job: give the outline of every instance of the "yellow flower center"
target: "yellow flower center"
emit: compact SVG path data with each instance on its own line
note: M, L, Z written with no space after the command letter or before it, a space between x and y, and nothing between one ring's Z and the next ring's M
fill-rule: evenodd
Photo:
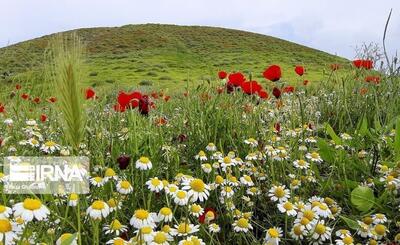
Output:
M100 210L104 209L105 205L104 206L104 202L97 200L93 202L92 207L92 208L96 210Z
M176 195L179 199L182 199L186 198L187 195L185 194L187 193L181 190L177 192Z
M307 165L306 164L306 161L305 161L301 159L301 160L298 161L298 165L303 166Z
M193 245L195 244L191 241L186 240L184 241L183 241L182 245Z
M121 187L121 188L125 189L129 189L131 186L131 184L127 181L122 181L120 185Z
M113 230L120 230L122 227L122 225L119 220L116 219L112 221L110 225L110 228Z
M170 185L169 190L171 193L175 193L177 189L175 186L171 186Z
M313 211L311 210L305 210L303 214L303 216L307 218L307 219L311 221L312 220L314 219L315 215Z
M153 239L153 242L158 243L156 244L161 244L167 241L167 237L164 232L157 232Z
M151 180L151 183L153 186L157 186L161 184L161 181L158 179L154 178Z
M284 197L285 193L283 188L282 187L278 187L274 190L276 191L274 192L276 197L280 198Z
M201 151L197 154L201 157L207 156L206 155L204 151Z
M385 226L381 224L377 224L374 229L376 233L377 234L381 236L382 236L384 235L386 231L386 227Z
M171 214L172 213L171 209L167 207L163 207L162 209L161 207L160 213L165 216L167 216Z
M300 225L296 225L295 227L294 225L293 231L295 235L300 236L302 234L302 230Z
M240 218L237 222L237 226L241 228L248 228L249 224L248 220L244 218Z
M287 210L292 210L293 208L293 207L292 203L288 202L287 202L282 206Z
M355 241L354 240L351 236L347 236L343 238L343 243L347 245L351 244Z
M363 220L364 223L368 225L372 224L373 220L371 217L364 217Z
M140 157L139 161L144 164L148 164L150 162L149 158L145 157Z
M191 210L193 213L197 213L201 211L201 206L200 206L196 204L195 204L191 206Z
M217 177L216 175L215 182L217 184L222 184L224 182L224 178L222 176L218 175Z
M268 233L271 238L277 238L279 237L279 233L278 230L277 230L274 228L270 228L269 230L268 228Z
M149 234L153 231L151 227L150 226L146 226L142 228L141 229L142 234Z
M49 141L45 143L45 146L48 147L52 147L56 145L56 143L52 141Z
M304 226L309 224L310 222L310 220L308 218L304 217L303 217L300 222L301 225L305 225Z
M166 233L169 233L171 228L170 227L169 225L164 225L161 230Z
M181 223L180 225L179 223L178 230L177 228L178 233L182 233L182 234L186 233L190 233L191 229L189 225L190 224L185 223Z
M229 193L232 192L232 188L228 186L225 187L225 192Z
M6 207L2 205L0 205L0 213L4 213L6 211Z
M102 177L96 176L98 177L94 177L94 181L98 183L102 182L103 178L102 180Z
M321 203L318 201L313 201L311 205L312 205L313 208L319 206Z
M295 186L299 185L300 181L301 180L295 179L293 179L291 183L294 187Z
M248 182L252 182L252 180L250 176L246 175L245 174L244 179Z
M113 169L109 168L108 167L105 173L105 176L110 177L112 177L116 175L115 171Z
M117 206L117 201L116 203L115 199L111 198L113 199L109 199L107 202L108 205L113 208Z
M12 226L8 219L0 219L0 233L6 233L12 230Z
M230 164L231 162L231 158L227 156L223 158L223 162L227 164Z
M135 213L135 217L141 220L144 220L148 218L149 214L149 212L143 209L138 209L140 210L136 210Z
M32 211L35 210L40 209L42 205L41 201L37 199L34 199L28 198L24 200L23 205L24 208Z
M70 194L69 200L73 201L78 200L79 196L75 193L71 193L73 194Z
M315 232L320 235L324 234L326 230L326 228L323 224L319 223L320 224L317 224L315 228Z
M203 192L205 188L205 186L204 182L200 179L195 179L191 181L190 185L193 190L197 192Z
M312 154L311 152L311 157L314 159L318 159L319 158L319 154L315 152L313 152Z
M70 238L71 236L72 238L72 234L70 233L65 233L61 235L60 238L61 242L63 242Z
M327 205L321 203L318 207L320 208L318 209L324 210L324 211L328 209Z
M123 239L119 238L118 238L114 240L113 243L115 245L124 245L125 243L125 241Z

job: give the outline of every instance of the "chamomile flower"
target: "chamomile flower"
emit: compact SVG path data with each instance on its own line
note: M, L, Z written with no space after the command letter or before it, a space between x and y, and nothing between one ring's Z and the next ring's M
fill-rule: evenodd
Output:
M300 160L295 160L293 163L294 167L300 169L308 169L309 167L309 163L302 159L298 159Z
M68 206L74 207L77 206L79 199L79 198L78 194L74 193L71 193L68 198Z
M214 143L210 143L206 146L206 150L212 152L217 150L217 148Z
M173 214L171 209L167 207L162 207L164 208L161 208L158 214L157 218L159 222L161 221L165 222L169 222L172 221L173 217Z
M141 158L140 156L140 159L136 161L135 165L137 169L142 170L150 170L152 167L152 163L148 157L146 157L142 156Z
M196 204L191 204L189 208L190 212L193 216L198 218L200 216L204 213L204 210L200 205Z
M387 219L385 215L380 213L376 213L378 214L374 214L372 217L374 225L375 224L382 224L387 222Z
M229 198L233 196L235 192L234 191L232 188L233 187L228 186L224 186L222 187L221 196L224 197Z
M312 161L312 162L321 163L323 161L319 154L316 152L311 152L313 153L308 153L306 154L306 158Z
M87 208L86 213L90 218L97 220L102 220L100 219L105 218L109 215L110 211L108 204L100 200L96 200Z
M117 219L114 219L111 223L104 226L103 230L105 233L106 234L114 234L118 236L122 233L126 231L127 231L127 226L120 223L121 222Z
M150 243L153 239L153 235L152 235L154 231L152 226L144 226L139 229L135 231L135 233L140 241L145 241L146 243Z
M60 245L66 242L67 240L71 239L74 235L70 233L66 233L62 234L58 239L57 238L56 245ZM77 242L77 238L78 240L77 236L75 236L70 243L67 244L76 245L78 244Z
M134 227L138 229L139 229L145 226L150 226L154 227L155 226L155 222L152 216L147 210L141 209L136 209L131 219L130 220L130 224Z
M247 139L243 142L246 144L252 147L257 147L258 145L258 141L253 138L248 138L250 139Z
M270 200L277 202L275 201L283 202L287 201L290 196L290 191L284 187L286 186L284 185L280 186L276 186L274 185L269 191L269 192L268 196L272 199Z
M129 181L125 180L122 180L118 182L116 186L117 191L122 194L128 194L132 192L133 190L133 188Z
M331 228L325 225L325 224L324 220L321 220L315 224L313 231L312 238L320 243L322 243L329 240L331 237Z
M0 219L2 219L9 218L12 213L12 209L6 206L0 204Z
M316 212L316 213L319 217L323 217L326 218L332 215L331 211L328 206L327 204L320 202L311 209Z
M295 224L292 228L290 232L290 235L293 239L298 240L303 240L306 235L307 237L308 233L308 232L303 225L299 224Z
M115 245L131 245L132 243L127 241L122 238L118 237L116 237L106 242L106 244Z
M173 184L169 184L165 187L164 188L164 189L167 194L174 195L179 189L179 187L177 185Z
M153 232L152 235L152 240L150 244L151 245L169 245L169 242L174 240L173 239L172 236L167 233L163 231L159 231L157 232Z
M351 140L352 138L349 134L345 133L341 133L340 135L341 139L346 140Z
M252 195L252 196L261 194L261 193L260 189L254 186L252 187L251 187L246 190L246 194L248 195Z
M337 239L336 241L336 245L354 245L354 238L350 235L348 235L341 238L342 239Z
M40 142L35 138L31 138L27 141L27 145L28 144L33 147L38 147L40 146Z
M107 201L107 205L109 206L110 210L110 212L113 212L114 211L122 208L122 202L117 200L113 198L111 198Z
M21 216L20 217L27 222L32 221L33 219L40 220L38 221L43 220L47 219L47 218L50 213L49 209L44 205L42 203L39 199L26 198L23 202L18 203L13 206L14 216L17 217Z
M272 227L274 228L269 228L266 233L266 237L265 238L266 244L279 244L280 240L280 239L282 236L282 229L279 227Z
M171 229L171 230L170 234L173 236L186 236L195 233L199 231L199 225L194 225L186 222L182 222L179 224L174 226L174 229Z
M175 192L173 196L174 196L174 200L175 204L179 205L180 206L186 206L189 201L189 196L187 192L183 190L179 190Z
M220 163L223 171L226 171L227 168L231 167L236 165L236 162L231 157L227 156L219 160Z
M40 150L41 150L46 153L50 154L55 152L59 150L60 150L60 145L59 145L53 141L49 141L45 142L45 143L41 145Z
M190 236L185 239L180 241L179 241L178 245L207 245L203 242L204 241L196 236Z
M118 176L112 168L107 168L104 175L105 177L105 179L110 180L108 179L118 180Z
M196 160L205 161L207 161L208 160L205 152L204 151L200 151L195 157Z
M253 228L249 220L250 219L243 218L243 217L236 220L235 220L233 224L233 228L235 232L243 232L247 233L248 231L253 229Z
M182 184L184 185L182 189L184 190L188 190L188 194L190 198L191 201L194 202L198 201L202 202L208 199L210 187L206 184L200 179L193 179L191 180L187 180Z
M372 236L371 230L372 232L372 230L370 225L365 223L361 221L357 221L359 228L358 226L357 233L358 235L363 238L368 238L366 237Z
M19 238L21 233L22 233L22 228L17 223L13 222L6 218L0 218L0 244L3 240L5 243L5 245L14 244L15 244L15 241Z
M373 238L377 240L381 240L384 236L385 237L388 231L387 227L385 225L381 224L377 224L372 228L371 232L373 236Z
M219 225L214 223L210 224L208 227L210 232L213 233L217 233L221 231L221 229Z
M251 187L252 186L254 186L254 183L251 177L247 175L243 175L240 179L240 181L243 185Z
M99 176L95 176L97 177L92 177L90 180L90 184L96 187L102 187L107 181L107 180Z
M164 186L162 181L157 178L159 177L155 177L153 178L152 178L146 182L146 184L148 187L148 188L150 191L158 193L164 189Z
M294 206L291 202L287 201L286 202L282 202L277 205L280 212L285 213L289 216L296 216L297 213Z
M203 171L204 172L208 174L209 172L210 174L212 170L212 166L208 163L204 163L206 164L202 164L201 167Z

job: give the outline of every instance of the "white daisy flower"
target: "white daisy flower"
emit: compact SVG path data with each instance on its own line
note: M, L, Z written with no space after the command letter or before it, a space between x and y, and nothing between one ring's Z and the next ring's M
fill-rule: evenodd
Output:
M243 217L236 220L235 220L233 224L233 228L235 232L243 232L247 233L248 231L253 229L252 225L250 223L249 219L243 218Z
M9 219L5 218L0 218L0 244L3 240L5 243L5 245L15 244L15 241L19 239L22 232L23 232L21 226L19 225L15 222L11 222Z
M107 202L108 207L109 205L110 211L111 212L118 210L122 208L122 202L119 201L113 198L110 198Z
M122 194L128 194L132 192L133 190L133 188L129 181L125 180L121 180L123 181L119 181L116 186L117 191Z
M224 197L229 198L233 196L235 193L233 189L231 188L233 187L228 186L224 186L222 187L221 196Z
M249 187L254 186L254 183L251 177L247 175L244 175L240 178L240 182L244 185Z
M101 177L97 176L96 177L92 177L90 180L90 184L96 187L102 187L107 181L107 180Z
M46 220L48 216L50 213L49 209L44 205L42 203L39 199L26 198L23 202L18 203L13 206L14 216L16 217L20 217L27 222L31 221L35 219L40 221L41 220Z
M200 151L195 157L196 160L205 161L207 161L208 160L205 152L204 151Z
M147 243L148 245L153 239L153 227L151 226L144 226L135 231L135 233L140 241L143 241Z
M306 158L312 161L312 162L321 163L323 161L319 154L316 152L311 152L313 153L308 153L306 154Z
M279 244L280 240L280 239L282 236L282 229L278 227L272 227L274 228L269 228L266 233L266 237L265 238L266 244Z
M336 241L336 245L354 245L354 239L351 235L347 235L347 236L342 237L344 238L338 239Z
M180 206L186 206L189 201L189 196L187 192L183 190L177 190L173 195L174 199L174 203Z
M202 215L203 215L204 211L204 210L200 205L196 204L191 204L189 208L190 212L193 216L197 218Z
M258 145L258 141L253 138L248 138L250 139L247 139L243 142L246 144L251 146L252 147L257 147Z
M302 159L298 159L300 160L295 160L293 163L294 167L300 169L308 169L309 167L309 163Z
M186 238L186 239L179 241L178 245L188 245L192 244L201 245L206 245L204 241L196 236L190 236Z
M127 241L119 237L115 237L117 238L114 238L106 242L106 244L115 245L130 245L134 243L132 243Z
M290 196L290 191L284 187L286 186L284 185L280 186L276 186L274 185L269 191L269 192L268 196L272 199L270 200L277 202L275 201L283 202L287 201Z
M105 218L109 215L110 211L108 204L100 200L96 200L87 208L86 213L90 218L97 220L102 220L100 219Z
M74 207L77 206L79 200L79 196L75 193L71 193L68 198L68 206Z
M312 235L312 238L317 241L322 243L331 239L331 228L327 226L325 226L325 221L323 220L321 220L315 224Z
M0 219L5 219L9 218L12 213L12 209L6 206L2 205L0 205Z
M217 148L214 143L210 143L206 146L206 150L209 151L214 152L212 151L217 151Z
M146 210L142 209L138 209L137 211L136 209L131 219L130 220L130 224L134 227L138 229L143 228L141 227L148 226L155 227L155 222L151 214Z
M291 202L287 201L286 202L282 202L277 205L280 212L285 213L289 216L296 216L297 214L297 213L294 206Z
M373 219L373 223L376 224L382 224L387 222L387 219L385 215L380 213L376 213L378 214L374 214L372 217Z
M220 226L217 224L213 223L208 226L210 232L213 233L219 233L221 230Z
M292 228L290 232L290 235L293 239L298 240L303 240L306 235L307 237L308 233L308 232L303 225L299 224L295 224Z
M170 234L173 236L186 236L195 233L199 231L199 225L194 225L189 223L183 222L182 221L179 225L175 225L173 230L172 228Z
M200 179L191 179L193 180L188 180L183 183L183 190L188 190L188 194L190 198L191 201L194 202L198 201L202 202L208 199L210 187L206 184Z
M150 170L152 167L152 163L148 157L142 157L144 156L140 157L140 159L136 161L135 165L137 169L142 170Z
M172 221L173 217L173 214L171 209L167 207L162 207L164 208L161 208L158 214L157 218L158 222L168 222Z
M152 240L150 244L148 245L167 245L171 244L168 242L173 241L173 237L167 233L163 231L152 232Z
M118 236L122 233L126 231L127 231L127 226L120 223L121 222L117 219L114 219L111 223L104 226L103 230L105 233L106 234L114 234Z
M202 164L201 167L203 171L204 172L208 174L209 172L210 174L212 170L212 166L208 163L204 163L206 164Z
M154 177L147 181L146 184L148 187L148 188L150 191L158 193L164 189L164 185L162 181L157 178L159 177Z
M48 141L41 145L40 150L48 154L50 154L60 150L60 145L59 145L53 141Z

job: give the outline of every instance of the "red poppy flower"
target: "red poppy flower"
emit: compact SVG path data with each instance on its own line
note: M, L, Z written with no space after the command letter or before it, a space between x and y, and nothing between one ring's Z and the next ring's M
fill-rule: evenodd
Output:
M16 90L20 90L21 89L21 85L19 84L18 84L15 86Z
M44 114L43 113L40 117L40 121L42 122L46 122L47 120L47 116Z
M164 99L165 102L168 102L170 100L171 96L165 96Z
M281 77L281 69L280 67L276 65L273 65L269 67L263 72L263 75L266 79L274 82L279 80Z
M216 219L217 218L217 214L215 210L212 208L208 207L204 209L204 213L200 216L199 217L199 222L203 224L207 222L205 221L209 222ZM213 213L212 217L211 215L209 216L208 217L207 216L208 211ZM211 216L212 218L211 220L209 219L210 217ZM207 217L207 219L209 220L206 220L206 218Z
M262 86L255 81L249 81L247 82L243 82L241 85L241 89L242 87L243 92L249 95L256 93L262 90Z
M228 81L226 84L227 93L229 94L233 92L234 92L235 88L235 87L233 83Z
M287 86L283 88L283 92L286 93L293 93L295 89L293 86Z
M364 68L368 70L373 68L373 61L371 60L364 60L358 59L353 61L354 66L358 68Z
M279 99L281 96L281 90L279 88L275 87L274 86L272 93L276 99Z
M228 79L231 84L236 87L241 86L241 85L245 80L245 78L243 74L239 72L235 73L233 73L228 76Z
M4 113L5 111L5 106L4 105L0 103L0 113Z
M88 87L85 91L85 96L86 100L93 99L95 98L96 94L94 90L95 89L89 88Z
M37 104L41 102L39 101L41 101L39 97L35 97L33 100L33 102Z
M150 99L147 95L143 95L139 100L139 110L140 114L147 116L148 115L150 110L150 106L152 105Z
M382 79L378 76L367 76L366 78L365 76L365 81L370 83L379 84L381 80Z
M117 100L119 104L122 107L119 109L124 108L123 111L125 111L125 109L130 107L135 108L138 106L139 106L139 101L142 97L142 94L139 92L135 91L129 94L124 92L125 91L120 91L118 95ZM120 111L122 110L117 110Z
M50 97L48 100L48 102L53 103L55 103L57 99L54 97Z
M257 92L258 96L263 99L268 99L269 97L268 93L266 91L262 90L261 90Z
M22 99L27 100L29 99L29 95L25 93L24 92L21 96Z
M218 75L219 79L225 79L227 77L227 73L225 71L222 71L218 72Z
M303 66L296 66L295 68L295 72L300 76L302 76L304 74L305 70Z
M151 92L151 97L155 98L153 99L158 99L158 97L159 97L157 92L153 92L152 94Z
M308 80L304 80L303 83L304 86L308 85L309 81Z
M279 133L281 131L281 127L279 122L275 123L274 126L275 132Z
M339 69L340 67L340 65L338 64L331 64L330 67L332 71L335 71Z

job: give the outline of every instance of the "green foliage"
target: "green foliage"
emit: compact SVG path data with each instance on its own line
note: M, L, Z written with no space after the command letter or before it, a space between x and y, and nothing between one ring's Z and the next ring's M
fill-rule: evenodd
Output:
M360 186L356 188L351 192L351 202L358 210L362 212L366 212L368 211L374 206L375 202L375 197L373 191L368 187L362 186Z

